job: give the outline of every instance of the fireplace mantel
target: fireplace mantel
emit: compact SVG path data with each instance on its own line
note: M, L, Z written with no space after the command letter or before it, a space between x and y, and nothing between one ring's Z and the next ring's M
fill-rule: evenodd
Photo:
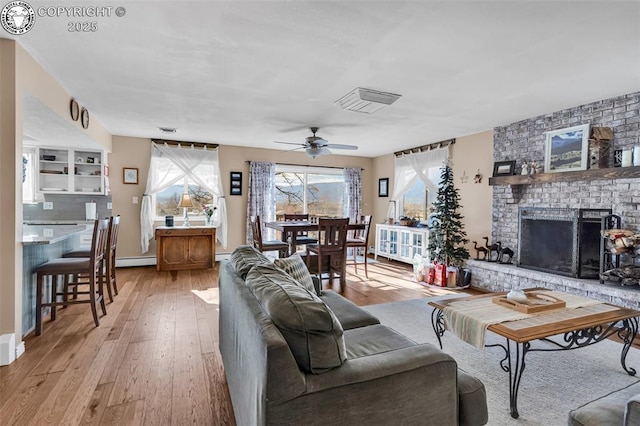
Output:
M632 167L622 167L598 169L593 169L578 171L547 173L542 173L527 175L499 176L493 177L489 179L489 185L527 185L539 183L560 182L596 180L613 179L640 178L640 166L634 166Z

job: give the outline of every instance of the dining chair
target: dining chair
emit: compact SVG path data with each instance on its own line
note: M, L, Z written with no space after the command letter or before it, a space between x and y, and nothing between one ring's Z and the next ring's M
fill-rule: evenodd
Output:
M367 258L368 258L367 254L369 237L369 233L372 216L371 215L361 216L360 223L364 225L364 229L357 229L353 231L353 235L348 236L346 243L347 249L351 248L353 251L353 261L354 269L357 275L357 267L358 263L357 258L358 249L362 248L364 249L363 256L363 260L365 273L365 277L368 278Z
M259 216L251 216L250 220L254 247L261 252L272 251L278 251L280 257L286 257L289 250L289 245L286 241L272 240L263 240L261 224Z
M105 272L103 276L105 280L107 292L109 296L110 302L113 302L113 294L117 295L118 291L116 279L116 273L115 269L116 261L116 250L120 219L120 215L115 216L111 216L109 220L109 230L107 240L107 246L105 256ZM72 257L70 258L90 257L90 250L74 250L63 254L64 258Z
M335 219L321 218L318 221L318 244L306 244L306 256L307 266L311 271L311 265L316 263L319 278L321 279L326 267L329 273L329 281L333 282L333 273L336 272L340 275L340 287L342 291L346 282L346 241L349 222L349 218L339 218Z
M293 252L297 251L297 246L301 246L309 244L314 244L318 242L318 239L310 236L307 231L299 231L296 235L296 247L292 247ZM309 221L309 214L288 214L284 213L284 222L291 221L297 222L304 221ZM291 237L287 237L290 244L291 244Z
M91 307L95 325L99 327L99 320L96 306L100 304L102 314L106 316L106 310L103 293L103 271L109 226L109 220L95 220L91 248L89 257L59 258L48 261L35 269L37 275L36 288L36 320L35 335L40 335L43 330L42 311L44 307L51 307L51 321L56 319L56 306L67 306L71 304L89 303ZM51 288L48 294L50 301L43 301L45 290L45 281L46 277L51 277ZM70 286L75 295L88 296L87 300L82 298L72 300L68 299ZM77 277L81 275L88 276L86 280L69 280L70 275ZM59 288L59 277L63 277L63 289ZM78 291L79 286L88 286L86 290ZM57 300L60 295L62 300Z

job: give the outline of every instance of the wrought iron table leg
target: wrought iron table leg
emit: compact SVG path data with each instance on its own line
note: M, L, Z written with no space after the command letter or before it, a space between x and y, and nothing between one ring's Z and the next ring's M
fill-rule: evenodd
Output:
M512 418L517 419L519 415L517 407L517 401L519 388L522 376L525 366L525 357L530 347L530 343L528 342L521 343L513 342L515 346L515 356L512 356L513 354L511 347L512 342L507 338L506 346L507 366L506 370L508 371L509 375L510 412Z
M631 346L635 338L638 331L638 317L634 317L622 321L623 327L617 332L618 336L624 341L623 348L621 354L621 363L622 367L629 375L634 376L636 375L636 371L634 368L626 366L626 357Z
M434 308L431 315L431 320L433 328L439 343L440 349L443 349L441 338L445 331L444 324L444 319L442 310Z

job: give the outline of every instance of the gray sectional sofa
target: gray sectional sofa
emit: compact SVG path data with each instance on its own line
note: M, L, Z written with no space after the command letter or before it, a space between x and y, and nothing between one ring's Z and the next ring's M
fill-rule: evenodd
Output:
M382 324L373 316L332 291L324 291L318 296L318 284L315 289L306 280L271 264L267 258L249 246L242 246L233 252L229 261L221 261L219 277L220 305L219 343L237 425L457 425L484 425L487 421L486 393L482 383L458 369L452 357L430 344L418 344Z
M640 381L626 387L611 393L588 403L570 412L568 424L571 426L636 426L640 425Z

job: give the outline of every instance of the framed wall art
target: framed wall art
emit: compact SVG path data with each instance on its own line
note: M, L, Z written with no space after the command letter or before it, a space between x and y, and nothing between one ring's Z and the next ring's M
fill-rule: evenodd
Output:
M545 157L544 172L557 172L586 170L588 161L589 135L589 124L586 124L567 128L546 132Z
M516 161L512 160L510 161L500 161L494 163L493 173L493 177L500 176L510 176L514 174Z
M138 184L138 168L134 168L124 167L123 170L123 183L126 184Z
M230 195L242 195L242 172L230 172Z
M381 178L379 179L378 188L378 196L381 197L388 197L389 195L389 178Z

